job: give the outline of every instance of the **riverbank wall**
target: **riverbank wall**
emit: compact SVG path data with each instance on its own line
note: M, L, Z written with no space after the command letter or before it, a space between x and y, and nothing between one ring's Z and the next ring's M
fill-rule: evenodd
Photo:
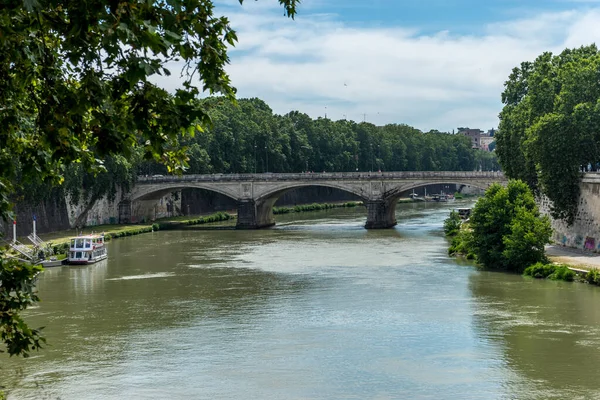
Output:
M565 221L552 219L551 220L553 231L552 239L555 244L578 249L590 252L600 253L600 173L587 173L582 180L580 187L580 194L577 214L573 224L569 226ZM538 199L541 214L550 215L551 201L544 196Z
M58 189L49 194L49 196L35 205L24 203L17 203L13 210L17 222L16 227L18 237L26 236L32 233L34 215L36 220L36 231L41 233L57 230L69 229L70 223L67 202L64 196L60 195ZM0 218L0 231L5 239L12 239L13 230L12 221L4 221Z

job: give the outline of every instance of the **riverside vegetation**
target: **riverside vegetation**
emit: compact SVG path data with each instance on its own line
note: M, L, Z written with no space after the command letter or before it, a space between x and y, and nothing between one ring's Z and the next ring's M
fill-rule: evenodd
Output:
M362 202L347 202L343 203L323 203L321 204L317 203L302 205L297 205L293 207L273 207L273 214L277 215L280 214L285 214L295 212L319 211L337 208L352 208L357 206L362 205Z
M548 217L540 215L531 190L524 182L511 180L506 188L498 184L492 185L474 206L469 220L464 222L456 211L452 211L444 223L444 231L450 242L448 253L452 255L460 255L477 262L481 268L519 273L533 278L569 281L584 281L600 286L600 271L594 268L582 275L576 274L567 264L552 264L545 255L544 246L550 242L551 228Z
M463 222L454 210L444 224L445 234L451 238L449 254L461 254L475 261L485 268L503 270L521 273L529 266L541 262L548 262L543 248L550 241L551 229L549 218L540 215L531 190L524 182L517 180L510 180L506 188L499 184L494 184L487 189L484 196L478 200L472 211L468 222Z

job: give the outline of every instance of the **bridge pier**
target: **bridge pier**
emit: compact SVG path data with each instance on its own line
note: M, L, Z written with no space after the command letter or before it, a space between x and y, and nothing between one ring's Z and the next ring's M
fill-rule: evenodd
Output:
M391 200L371 200L364 202L367 209L367 221L365 227L367 229L383 229L390 228L396 225L397 223L395 215L396 206L398 199Z
M238 201L237 214L237 220L236 229L258 229L268 227L275 225L274 217L272 211L273 204L276 199L272 201L265 201L257 203L256 201L249 199L247 200L242 200Z

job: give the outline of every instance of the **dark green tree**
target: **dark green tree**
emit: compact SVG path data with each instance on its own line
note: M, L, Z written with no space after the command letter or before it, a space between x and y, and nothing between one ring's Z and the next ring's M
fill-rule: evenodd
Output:
M500 129L496 136L498 158L505 172L509 177L527 182L534 190L543 192L552 202L552 216L572 223L576 214L582 168L591 164L594 168L600 159L599 147L600 135L600 81L597 74L600 69L600 53L595 45L567 50L556 56L545 52L533 62L525 62L513 70L506 83L501 99L505 105L500 115Z
M195 99L201 92L220 93L232 101L236 93L224 68L228 62L227 47L236 44L237 38L226 17L215 16L213 2L209 0L114 1L110 0L0 0L0 217L8 219L18 185L49 180L54 184L62 183L73 164L80 163L87 170L106 171L105 161L109 157L125 156L128 160L140 148L144 159L160 162L170 171L182 170L186 165L186 149L178 144L180 137L194 135L210 122L207 110ZM31 349L39 347L38 331L28 329L18 313L38 298L33 295L33 272L24 272L28 267L5 260L0 253L0 292L3 296L0 311L0 338L8 347L10 354L26 354ZM149 82L151 78L172 73L165 66L171 61L182 62L183 87L171 94ZM294 17L298 0L279 0L287 16Z
M473 237L471 245L478 262L488 268L505 270L522 273L524 269L530 265L540 261L545 261L544 247L549 241L551 234L550 222L546 216L541 217L531 189L523 182L518 180L511 180L506 188L497 183L490 186L483 197L478 200L471 214L470 221Z

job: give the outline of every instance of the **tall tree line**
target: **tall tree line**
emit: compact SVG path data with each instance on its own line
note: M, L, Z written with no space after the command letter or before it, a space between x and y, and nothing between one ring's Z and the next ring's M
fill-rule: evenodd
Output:
M426 133L405 124L393 124L378 126L370 123L322 118L314 119L296 110L284 115L276 115L265 102L256 98L239 100L234 104L224 99L212 98L203 100L212 119L212 125L207 129L198 132L192 137L181 137L181 144L188 147L189 165L185 173L244 173L322 171L437 171L441 170L464 171L479 169L498 170L499 166L493 153L471 149L470 138L432 131ZM138 172L143 175L161 174L167 171L159 163L145 162L139 165Z

